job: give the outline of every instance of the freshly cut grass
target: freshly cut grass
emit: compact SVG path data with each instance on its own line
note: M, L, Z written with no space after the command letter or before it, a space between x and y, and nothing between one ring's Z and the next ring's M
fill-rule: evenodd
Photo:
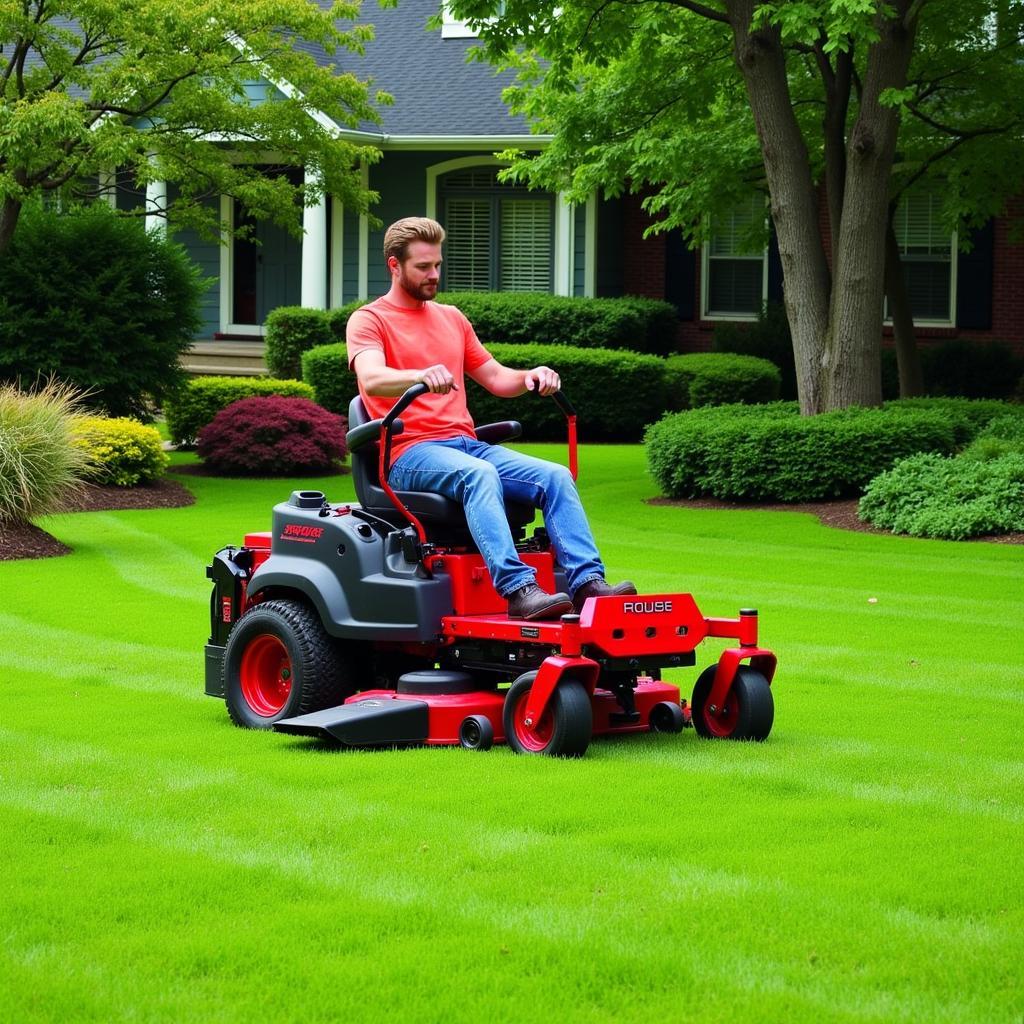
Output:
M0 733L0 1008L11 1021L428 1021L1018 1022L1024 1014L1023 781L1020 621L1024 620L1024 548L839 533L800 513L697 511L643 504L655 492L637 447L584 448L581 489L612 578L631 576L645 592L691 590L706 615L734 615L742 605L761 609L761 640L779 653L775 730L764 745L703 742L691 732L594 743L580 762L518 757L506 750L331 751L297 738L236 730L219 702L201 696L209 591L202 569L215 548L269 525L269 509L295 487L320 486L332 500L352 500L351 479L248 481L185 477L198 502L188 509L53 516L43 524L76 551L51 561L0 563L0 659L5 687ZM723 641L710 641L697 668L714 661ZM687 692L697 672L675 674Z

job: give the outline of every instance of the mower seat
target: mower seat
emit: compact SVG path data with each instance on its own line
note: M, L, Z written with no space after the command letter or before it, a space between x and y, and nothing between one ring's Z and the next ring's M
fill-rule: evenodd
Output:
M395 491L398 497L422 523L430 539L436 543L461 544L472 543L462 504L436 493L413 491ZM353 478L357 499L365 510L399 528L409 525L408 520L393 504L380 484L378 462L379 444L371 441L350 448ZM505 501L505 510L514 539L519 540L525 535L525 528L535 519L536 509L531 505L517 502ZM495 445L513 439L521 434L521 425L516 421L505 421L476 428L478 439ZM371 421L359 395L350 401L347 427L350 431Z

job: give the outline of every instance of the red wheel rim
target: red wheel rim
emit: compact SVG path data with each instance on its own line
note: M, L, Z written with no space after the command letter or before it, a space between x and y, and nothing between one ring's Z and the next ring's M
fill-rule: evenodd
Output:
M516 739L522 748L534 752L541 752L550 744L554 727L553 716L550 705L545 711L538 722L531 727L525 724L525 714L530 690L526 689L516 702L513 713L513 726Z
M739 714L739 704L731 691L727 696L725 703L717 713L713 713L706 704L703 710L703 719L708 731L717 737L726 738L732 735L737 725Z
M292 671L290 658L283 642L276 635L262 634L253 639L243 651L240 668L240 679L242 696L254 714L263 717L271 717L279 713L286 705L292 689Z

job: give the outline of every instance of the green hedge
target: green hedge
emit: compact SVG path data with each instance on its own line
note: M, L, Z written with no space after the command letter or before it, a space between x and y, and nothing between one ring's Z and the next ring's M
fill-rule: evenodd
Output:
M620 350L597 349L577 350L560 345L530 345L490 344L489 350L499 362L512 367L526 369L539 365L549 365L561 375L564 392L577 410L579 438L586 441L633 441L641 439L645 425L654 421L667 406L668 398L664 359ZM476 423L515 419L522 423L524 440L560 440L566 437L565 418L553 401L528 394L512 400L496 397L469 381L467 399Z
M727 500L796 502L858 494L871 479L901 458L921 451L952 452L957 445L958 432L947 411L897 402L882 408L856 408L810 417L800 417L796 403L775 403L765 406L730 405L671 414L648 429L646 436L648 464L664 495L675 498L708 495Z
M776 401L780 396L781 375L777 366L766 359L750 356L727 353L696 353L668 357L666 362L671 408L678 410L731 403L760 404Z
M329 411L342 415L347 415L349 402L358 392L356 375L348 369L346 345L341 341L333 344L320 346L303 354L302 361L302 378L312 389L314 400Z
M960 540L976 536L1024 531L1024 453L1015 451L984 461L964 456L948 458L932 453L920 454L904 459L871 481L859 503L858 511L861 518L879 527L914 536Z
M781 373L781 384L780 397L789 400L797 398L796 370L790 330L784 304L777 302L768 302L755 322L741 323L722 321L716 323L712 339L712 347L715 352L742 354L767 359L779 368Z
M240 399L253 396L279 395L313 399L313 388L303 381L286 379L207 376L190 379L164 407L170 439L176 444L193 444L204 426L210 423L220 410Z
M610 298L575 298L536 293L449 292L439 294L437 301L456 306L467 316L483 343L545 343L587 348L627 349L648 353L667 354L676 350L677 313L672 305L658 300L636 297Z
M281 379L294 379L300 376L302 354L315 346L327 344L337 339L326 311L295 306L281 306L269 313L265 321L265 359L268 370L273 377Z
M576 350L559 345L519 345L491 344L488 350L504 365L525 369L544 364L554 367L562 376L565 392L577 409L580 438L588 440L639 440L645 425L660 416L668 400L664 359L625 351L596 349ZM467 381L467 401L477 424L515 418L523 423L525 440L560 440L566 436L565 418L552 401L526 395L514 400L495 397L471 381ZM303 356L303 378L312 385L316 401L332 411L344 414L357 389L355 376L347 367L345 346L340 343L311 350Z

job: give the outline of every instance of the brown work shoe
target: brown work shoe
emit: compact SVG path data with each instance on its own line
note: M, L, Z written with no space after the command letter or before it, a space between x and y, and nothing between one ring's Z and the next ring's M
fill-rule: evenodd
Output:
M627 580L613 586L602 579L597 579L586 582L577 589L573 596L573 606L577 612L581 612L584 602L591 597L622 596L637 595L637 590L634 584Z
M566 613L571 612L573 607L572 601L566 593L549 594L533 582L522 587L508 595L508 617L513 618L520 618L528 620L555 619Z

